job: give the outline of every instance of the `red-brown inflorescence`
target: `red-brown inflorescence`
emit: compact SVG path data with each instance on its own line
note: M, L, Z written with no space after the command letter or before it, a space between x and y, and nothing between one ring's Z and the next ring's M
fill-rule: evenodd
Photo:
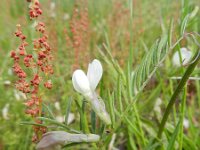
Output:
M51 63L52 59L52 55L51 48L48 42L48 37L45 31L45 24L42 22L38 22L34 29L41 35L32 42L33 50L28 50L27 46L30 44L26 41L26 37L23 33L20 25L17 25L17 29L14 35L19 38L21 42L19 46L16 50L11 50L11 57L14 60L13 71L16 75L18 79L15 84L17 89L26 94L28 100L24 103L27 108L25 113L31 115L36 123L42 124L43 123L35 118L42 116L42 99L39 93L40 86L43 86L48 89L52 89L52 84L51 80L47 80L43 79L44 75L47 79L53 73L53 69ZM29 11L30 19L32 20L38 18L42 14L42 10L40 8L40 4L38 0L27 1L30 2ZM46 132L46 128L41 126L33 126L34 132L35 134L32 139L35 143L39 140L42 134ZM33 70L30 74L29 70Z
M80 61L82 65L82 62L86 62L88 61L84 60L88 58L87 53L88 48L89 49L89 37L90 32L89 27L88 10L86 6L87 6L87 1L79 1L79 4L81 5L75 5L72 17L70 21L70 28L71 36L70 36L67 34L66 36L67 46L71 46L70 49L72 48L74 51L74 64L73 69L75 69L79 67L80 63ZM80 54L81 52L81 56Z
M41 11L39 0L32 0L29 7L29 13L30 19L33 19L39 17L42 13L42 9Z

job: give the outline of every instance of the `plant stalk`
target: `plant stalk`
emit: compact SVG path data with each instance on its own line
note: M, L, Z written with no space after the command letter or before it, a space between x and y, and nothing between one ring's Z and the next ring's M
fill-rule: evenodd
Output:
M194 69L198 63L198 62L200 59L200 51L198 50L196 56L195 54L195 58L192 60L194 60L189 66L185 72L184 76L182 78L170 100L170 102L169 102L163 117L161 122L157 136L157 137L159 140L162 136L163 131L167 120L172 109L177 97L181 91L184 87L187 81Z

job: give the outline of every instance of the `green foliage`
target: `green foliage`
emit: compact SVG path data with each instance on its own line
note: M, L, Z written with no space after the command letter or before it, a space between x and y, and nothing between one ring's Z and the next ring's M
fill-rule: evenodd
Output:
M179 2L170 0L160 0L153 3L147 0L142 1L122 0L123 1L111 0L88 1L87 4L89 11L89 33L90 38L86 62L81 62L84 70L92 58L98 58L102 62L104 71L103 78L97 90L100 96L105 103L106 107L110 115L112 123L110 126L106 126L90 108L82 96L74 92L71 80L72 70L74 63L73 48L67 46L65 30L69 32L71 18L76 1L64 0L54 0L56 7L55 12L56 18L49 17L50 11L50 5L49 1L41 0L44 16L43 20L46 24L52 45L55 50L54 66L55 73L53 81L53 89L49 92L45 90L41 90L44 101L43 108L44 116L39 118L49 130L63 130L72 133L89 133L98 134L102 137L98 143L73 143L65 146L63 149L115 149L115 148L133 150L139 149L152 150L160 147L163 149L188 149L195 150L200 149L199 137L200 133L199 129L200 125L198 121L200 109L200 81L199 83L200 70L198 65L190 76L198 78L195 80L190 80L187 86L187 90L181 91L182 95L176 97L175 105L173 105L173 111L170 110L171 115L167 118L163 135L160 140L156 139L160 125L161 120L168 104L180 80L171 79L171 76L177 76L182 77L186 67L176 68L172 65L172 60L173 52L182 47L188 47L193 53L199 50L200 37L199 32L200 19L198 10L199 0L183 0ZM21 23L23 31L28 37L28 41L32 41L35 36L32 32L32 22L28 21L28 6L26 2L17 0L12 1L2 0L0 7L0 108L2 111L8 103L9 104L8 115L8 120L4 119L1 111L0 118L0 149L13 150L17 148L21 150L34 149L36 144L31 143L32 131L31 125L40 126L24 113L25 107L23 104L24 100L22 96L17 101L16 92L14 86L15 77L9 73L13 63L9 57L11 49L15 49L19 43L13 35L16 24ZM71 112L75 115L75 120L70 124L67 123ZM184 127L183 120L186 119L189 121L189 128ZM55 101L60 103L60 111L54 105ZM62 116L65 121L59 122L56 116ZM66 13L69 17L67 20L62 19ZM11 81L11 84L5 85L6 80ZM157 106L158 99L161 99L161 104Z
M134 92L134 96L144 88L152 76L155 72L156 70L161 64L164 60L166 56L168 53L169 48L167 46L167 35L163 35L160 40L156 40L156 41L150 49L149 51L144 57L141 62L139 66L135 69L133 77L133 85L132 87Z

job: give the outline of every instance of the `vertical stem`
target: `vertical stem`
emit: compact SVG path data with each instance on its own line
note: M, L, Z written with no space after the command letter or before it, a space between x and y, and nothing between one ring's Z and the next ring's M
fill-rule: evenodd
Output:
M121 77L122 76L118 75L117 89L117 96L119 101L120 115L123 111L123 107L121 95L122 93L121 81Z
M178 95L181 91L185 85L189 77L198 63L198 62L200 59L200 51L198 50L197 54L195 56L194 60L189 66L186 71L174 93L171 98L169 103L167 107L161 122L157 136L158 139L160 139L162 135L165 125L166 122L172 109Z
M130 16L129 27L130 39L129 54L129 64L131 68L133 61L133 57L132 59L133 55L133 34L132 30L133 20L133 5L132 0L129 0L130 12Z
M174 125L176 124L176 108L177 107L173 106L173 113ZM173 85L172 80L168 81L170 82L170 94L173 94Z
M89 131L88 122L87 121L85 107L86 104L83 100L82 107L82 127L83 133L88 133Z
M197 80L196 83L197 96L199 108L200 108L200 81Z
M130 70L131 66L129 62L128 61L127 70L127 74L126 81L128 93L129 100L131 101L132 99L132 95L131 82L132 84L131 79L131 71Z
M134 104L133 107L136 118L139 129L139 131L141 134L142 141L144 145L146 145L146 141L144 136L144 132L143 132L141 123L140 119L136 106L136 104Z
M179 150L182 150L183 134L183 122L185 113L186 101L187 87L186 85L185 85L183 93L182 104L181 105L181 109L180 124L180 131L179 129L180 133L178 134L180 134L179 137Z

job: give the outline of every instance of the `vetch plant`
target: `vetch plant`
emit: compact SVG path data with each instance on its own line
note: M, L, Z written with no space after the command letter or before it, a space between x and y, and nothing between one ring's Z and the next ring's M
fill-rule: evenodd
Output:
M87 75L81 70L79 69L74 72L72 78L72 82L75 90L83 95L87 100L95 112L105 124L106 123L107 125L111 124L111 121L110 117L105 108L105 104L104 104L103 100L99 99L95 91L96 88L101 78L103 73L103 69L101 64L99 60L95 59L92 61L93 62L89 64L88 69Z
M11 26L20 20L21 25L17 25L15 35L17 39L12 39L6 34L0 38L0 66L0 88L1 128L0 149L18 149L22 150L33 149L42 150L83 149L105 150L124 149L130 150L145 149L180 149L200 149L198 129L199 125L200 91L199 77L200 45L200 36L197 29L199 19L196 15L198 10L196 6L188 1L184 0L180 3L172 2L168 8L181 8L174 11L169 11L159 3L155 3L155 8L161 8L162 18L159 17L160 9L152 9L148 2L144 6L140 1L136 2L138 7L134 7L135 2L131 0L120 2L114 0L112 4L107 4L105 0L94 3L90 1L81 0L73 3L53 1L28 0L27 10L23 8L24 1L10 1L1 8L2 12L9 10L12 17L0 15L3 24L5 19L9 19ZM14 79L10 74L8 66L11 62L5 58L9 56L6 50L11 47L17 47L11 51ZM88 63L88 56L95 55L103 61L95 59ZM27 13L30 21L21 18L22 13ZM148 32L149 26L154 34L147 34L139 29L144 29ZM14 90L9 91L13 81L16 81ZM59 18L67 13L68 19L63 20ZM104 73L103 82L97 87ZM136 15L143 9L142 15ZM18 100L23 100L24 107ZM80 66L89 69L81 70ZM73 68L74 72L66 71ZM104 63L107 68L102 68ZM59 14L55 19L55 13ZM43 9L48 12L43 13ZM13 139L11 144L9 139ZM75 88L76 93L72 92ZM23 112L27 113L26 117Z

